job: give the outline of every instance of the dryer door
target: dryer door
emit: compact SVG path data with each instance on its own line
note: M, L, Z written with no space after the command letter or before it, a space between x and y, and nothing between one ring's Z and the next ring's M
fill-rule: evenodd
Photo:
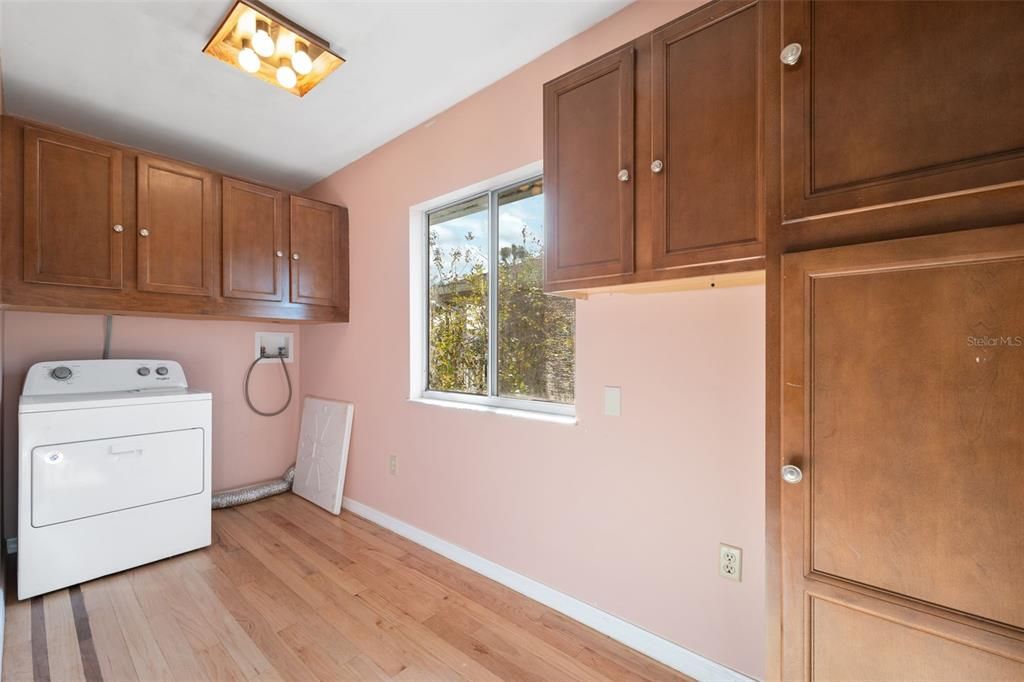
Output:
M32 527L41 527L201 493L204 486L204 434L201 428L189 429L38 446L32 450Z

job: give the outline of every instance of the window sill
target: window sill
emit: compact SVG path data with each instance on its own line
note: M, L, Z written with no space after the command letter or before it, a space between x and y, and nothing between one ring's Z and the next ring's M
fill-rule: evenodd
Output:
M570 425L577 425L577 419L575 415L564 415L525 409L518 409L482 404L422 397L409 398L409 402L424 405L462 410L480 413L486 413L557 424Z

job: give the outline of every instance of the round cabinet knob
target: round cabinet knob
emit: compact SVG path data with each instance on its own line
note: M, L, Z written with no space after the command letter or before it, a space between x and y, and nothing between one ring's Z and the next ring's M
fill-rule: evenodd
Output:
M803 476L802 470L798 466L792 465L786 465L782 467L781 475L784 482L791 484L797 484L802 480Z
M147 367L139 367L137 370L137 374L144 377L149 375L151 370Z
M150 236L150 232L147 228L143 228L139 230L139 235L144 238Z
M618 173L617 177L619 181L623 182L627 182L630 178L630 172L626 169L621 169Z
M292 254L291 258L296 261L299 260L300 257L298 253L296 252Z
M276 257L280 258L284 255L283 251L279 250L278 249L275 253Z
M796 65L800 58L802 51L802 46L798 43L790 43L783 48L780 54L780 59L783 64L790 66Z
M664 163L660 160L654 160L651 164L651 171L656 174L662 172L664 167Z
M65 380L70 379L73 373L69 367L64 366L59 366L50 371L50 375L53 379L58 380Z
M124 227L119 224L115 224L112 229L116 233L123 233L124 231Z

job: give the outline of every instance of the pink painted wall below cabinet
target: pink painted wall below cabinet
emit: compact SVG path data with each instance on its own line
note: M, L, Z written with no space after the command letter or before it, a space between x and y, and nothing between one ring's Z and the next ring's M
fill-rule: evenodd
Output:
M301 352L290 366L295 398L286 413L272 418L261 417L249 410L242 396L242 381L254 352L254 334L258 331L293 331L300 338L299 326L251 322L192 320L114 316L111 358L158 358L179 361L191 386L213 392L213 490L233 487L279 476L294 461L301 402L300 380ZM47 360L101 358L104 326L103 316L20 312L6 312L3 328L3 403L5 535L16 535L17 427L18 401L26 371L34 363ZM287 391L280 365L259 365L253 373L251 394L256 405L265 410L279 406Z
M764 675L764 288L759 286L668 294L599 296L577 304L577 426L409 402L409 207L523 166L542 158L542 83L694 8L694 3L640 2L624 10L338 172L311 189L316 196L348 206L351 220L351 324L312 326L302 330L303 391L355 402L356 409L346 495L651 631L697 653L752 676ZM744 549L744 578L739 584L717 576L719 542ZM622 417L605 417L602 408L602 386L622 386ZM391 454L400 457L398 476L387 472Z

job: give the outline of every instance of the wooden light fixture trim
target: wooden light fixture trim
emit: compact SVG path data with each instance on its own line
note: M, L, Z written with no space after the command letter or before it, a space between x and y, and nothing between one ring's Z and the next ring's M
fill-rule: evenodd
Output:
M238 69L297 96L301 98L346 61L332 50L329 42L301 26L289 20L257 0L237 0L228 11L204 48L203 52ZM243 40L249 40L252 36L242 35L238 25L247 12L253 12L256 20L266 22L269 26L269 33L275 44L275 53L269 57L260 57L260 69L255 72L248 72L240 66L238 56L243 47ZM277 69L282 64L290 64L290 55L277 55L277 41L282 32L287 32L306 45L312 68L308 74L296 74L296 84L290 88L284 86L277 80Z

